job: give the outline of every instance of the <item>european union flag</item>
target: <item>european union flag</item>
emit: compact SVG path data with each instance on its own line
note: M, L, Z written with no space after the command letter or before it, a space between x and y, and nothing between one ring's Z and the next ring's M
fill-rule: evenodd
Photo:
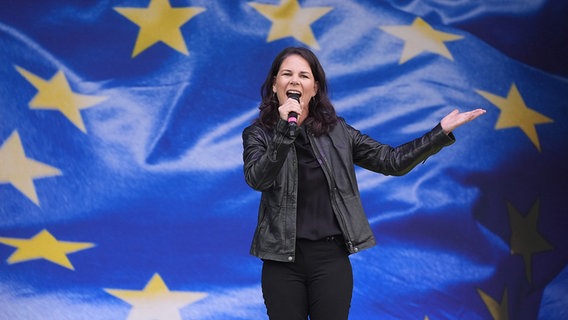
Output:
M568 319L568 210L564 199L568 194L568 147L568 48L566 44L568 5L562 0L477 1L265 0L243 1L167 0L45 1L3 1L0 17L0 319L267 319L260 287L260 261L248 255L260 196L243 182L241 132L258 115L259 89L274 56L286 46L305 46L315 51L327 72L332 100L339 114L354 127L384 143L398 145L423 134L454 108L464 111L482 106L488 114L454 132L458 141L402 177L387 177L357 169L363 202L379 246L351 256L356 281L350 319Z

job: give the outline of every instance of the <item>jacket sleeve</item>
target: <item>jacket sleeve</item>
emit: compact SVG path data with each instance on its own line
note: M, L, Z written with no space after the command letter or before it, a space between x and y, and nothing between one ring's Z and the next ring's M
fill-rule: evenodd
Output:
M435 154L440 151L443 147L451 145L456 141L453 133L445 134L440 124L422 136L407 143L394 147L378 142L368 136L349 126L348 127L353 143L353 151L354 163L364 168L387 175L393 175L398 176L406 174L421 162L425 161L428 157Z
M243 143L243 153L244 171L245 179L248 185L255 190L262 191L270 188L273 184L286 159L289 150L294 140L288 136L289 127L286 121L279 119L272 135L258 125L251 125L244 130L242 135Z

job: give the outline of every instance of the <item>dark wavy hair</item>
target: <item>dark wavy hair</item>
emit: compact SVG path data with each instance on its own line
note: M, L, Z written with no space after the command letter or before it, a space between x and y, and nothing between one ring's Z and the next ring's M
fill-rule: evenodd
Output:
M260 113L255 123L270 129L274 128L279 118L279 111L278 113L279 102L277 97L272 90L272 86L283 61L288 57L292 55L297 55L305 59L308 63L315 80L318 84L318 89L316 95L309 101L309 113L308 118L304 121L306 126L314 135L319 136L330 131L337 122L337 117L336 112L327 94L327 83L324 70L315 54L311 50L301 47L288 47L281 51L275 58L260 91L262 100L259 107Z

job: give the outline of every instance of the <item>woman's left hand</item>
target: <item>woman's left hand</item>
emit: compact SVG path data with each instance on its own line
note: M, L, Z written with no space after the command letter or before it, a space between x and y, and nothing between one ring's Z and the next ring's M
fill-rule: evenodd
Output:
M466 112L459 112L458 109L455 109L450 113L443 118L440 123L443 130L446 134L448 134L458 127L462 125L475 119L487 111L483 109L480 108Z

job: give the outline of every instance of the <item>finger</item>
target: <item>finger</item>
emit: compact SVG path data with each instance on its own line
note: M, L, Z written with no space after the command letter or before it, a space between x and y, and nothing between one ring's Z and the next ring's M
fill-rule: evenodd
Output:
M454 109L447 115L449 116L453 116L459 113L459 111L456 107L456 109Z
M470 116L472 119L472 120L486 113L486 110L482 109L477 109L470 111Z

